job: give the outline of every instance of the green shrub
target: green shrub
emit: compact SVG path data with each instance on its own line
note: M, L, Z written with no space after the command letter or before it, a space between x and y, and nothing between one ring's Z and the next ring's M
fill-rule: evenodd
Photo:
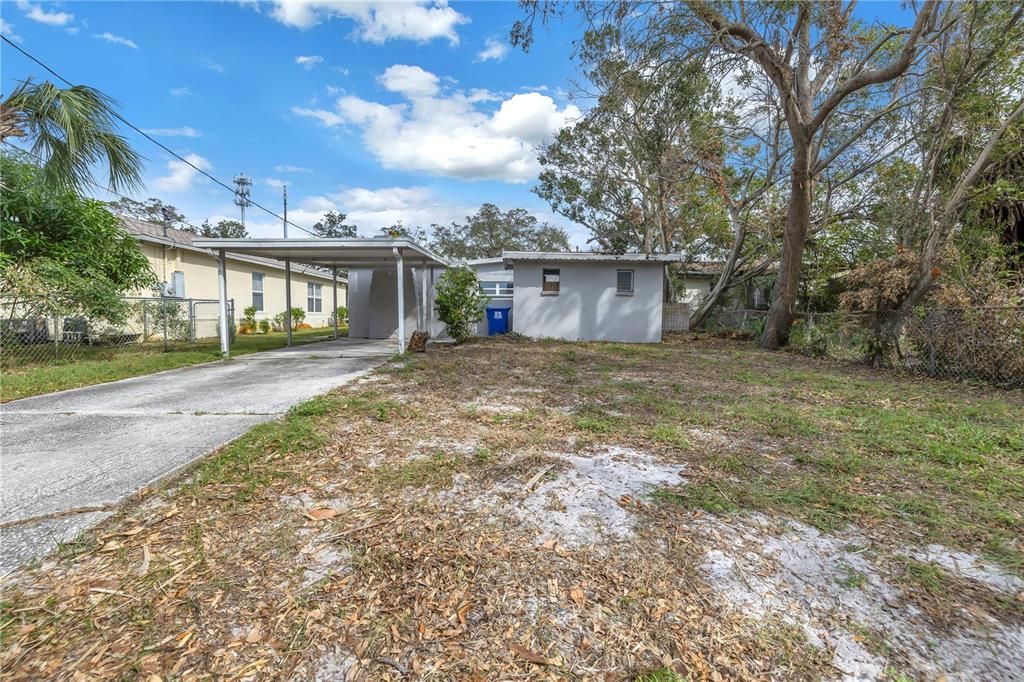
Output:
M457 342L465 341L473 335L473 327L483 318L487 299L480 290L476 273L469 268L461 266L444 271L437 282L435 308L439 318L445 325L447 333Z
M270 332L271 328L271 324L269 320L265 319L259 321L258 325L260 333L266 334Z
M292 328L293 330L304 321L306 314L303 308L297 307L293 307L291 310L291 316ZM286 328L287 311L283 311L274 316L274 323L275 327L280 328L283 332Z
M257 324L255 316L257 311L255 306L248 306L243 311L243 315L240 324L247 327L251 330L255 330L257 328Z

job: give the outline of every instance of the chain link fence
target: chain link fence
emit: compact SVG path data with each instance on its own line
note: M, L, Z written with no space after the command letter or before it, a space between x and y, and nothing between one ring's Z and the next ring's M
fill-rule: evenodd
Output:
M164 297L157 298L125 297L126 313L115 322L74 317L50 317L42 313L40 302L29 299L16 302L0 301L0 368L6 369L84 359L108 357L114 353L153 352L178 350L215 343L219 337L219 304L218 300ZM235 330L233 301L228 301L229 333L233 341Z
M942 308L918 309L900 318L866 313L799 313L791 331L790 347L807 355L867 363L923 374L941 379L979 381L1006 388L1024 388L1024 307L954 309ZM768 311L761 310L718 311L709 318L705 328L725 331L753 337L760 334ZM892 343L882 343L879 339L890 339Z

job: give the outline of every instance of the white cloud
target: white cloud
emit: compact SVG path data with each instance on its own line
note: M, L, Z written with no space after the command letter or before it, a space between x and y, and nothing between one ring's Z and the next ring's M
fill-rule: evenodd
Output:
M107 32L100 34L94 34L94 37L116 44L122 45L134 49L138 49L138 45L133 40Z
M183 86L184 87L171 88L169 91L172 96L179 97L183 97L192 96L193 94L188 88Z
M185 192L191 190L194 182L199 175L197 168L206 171L211 170L212 166L206 159L196 154L190 154L184 157L188 163L178 159L172 159L167 164L168 174L153 180L152 185L157 191L168 192Z
M509 50L509 46L506 42L493 38L486 38L484 49L477 53L476 61L481 62L491 60L502 62Z
M338 86L330 85L326 85L325 89L328 95L334 97L344 93L345 89Z
M225 74L226 70L222 65L211 60L206 58L201 61L200 66L205 69L221 74Z
M310 70L317 65L323 62L324 60L323 56L313 55L311 56L296 56L294 62L306 70Z
M389 91L396 92L411 98L436 95L439 90L439 80L437 76L417 66L397 64L388 68L378 78L378 82Z
M344 76L349 76L350 72L349 68L345 67L335 66L337 67L333 67L334 70Z
M483 109L485 103L499 98L488 91L458 92L439 92L436 76L416 67L397 65L387 70L380 80L386 88L404 95L408 102L386 105L349 95L338 98L334 110L293 108L296 114L313 118L326 127L353 125L361 129L365 146L385 168L424 172L467 179L496 179L512 182L526 182L536 177L539 170L535 147L581 116L580 110L572 103L560 109L551 97L534 92L517 94L502 100L497 111Z
M17 43L22 43L22 38L14 32L14 27L2 18L0 18L0 34Z
M292 107L292 112L298 116L316 119L325 127L331 127L341 125L346 121L338 114L332 112L320 109L313 109L302 107Z
M450 7L442 0L417 0L410 2L402 2L365 0L360 2L345 0L274 0L271 16L285 25L302 29L306 29L334 18L348 19L356 24L355 36L367 42L382 43L394 39L404 39L426 42L439 38L448 40L453 45L460 43L456 28L470 19Z
M27 18L37 22L53 26L65 26L74 19L74 15L66 12L48 12L44 10L38 5L34 5L26 0L18 0L17 5Z
M285 165L275 165L275 171L283 173L292 173L313 174L313 170L309 168L291 165Z
M428 229L432 223L445 224L451 221L463 219L465 215L473 212L475 208L453 204L438 197L427 187L414 186L410 187L391 187L372 189L359 187L345 188L336 193L328 194L327 200L348 216L348 222L356 224L364 234L371 234L400 221L407 226L420 226Z
M262 181L268 186L279 189L283 187L287 183L283 180L275 178L267 178Z
M153 128L143 129L143 132L152 135L162 137L186 137L193 138L201 136L200 132L193 128L187 126L176 128Z
M70 27L66 27L65 26L64 31L70 34L75 35L79 33L80 29L80 28L76 26L72 26Z

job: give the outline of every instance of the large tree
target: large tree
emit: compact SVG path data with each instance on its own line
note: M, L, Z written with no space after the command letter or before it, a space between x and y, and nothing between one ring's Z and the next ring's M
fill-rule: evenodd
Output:
M25 140L34 156L41 160L40 181L57 190L74 190L84 194L92 180L96 163L106 167L109 188L114 191L131 190L141 186L142 158L116 130L116 102L97 90L83 85L61 88L47 81L35 82L30 79L19 84L9 96L0 103L0 142L9 142L13 139Z
M185 216L176 207L157 198L149 198L144 201L140 201L126 197L122 197L116 201L108 202L107 206L109 210L116 214L167 227L181 229L194 232L195 230L185 224Z
M431 247L446 258L455 259L497 258L504 250L533 251L568 251L570 247L567 234L562 229L542 221L521 207L503 211L492 203L485 203L473 216L467 216L464 223L453 222L447 226L434 224Z
M312 228L318 237L325 238L354 238L358 236L357 226L346 223L347 215L344 213L333 211L328 211L321 220L314 224Z
M200 237L209 238L215 238L236 239L245 238L249 236L244 226L241 222L233 220L221 220L215 225L211 225L207 219L202 225L198 233Z
M855 287L843 297L848 307L873 313L879 337L875 346L876 362L894 340L907 314L940 286L945 302L962 305L1000 305L1014 298L1011 288L1005 286L1007 258L999 240L1006 225L999 211L992 212L990 207L1024 201L1024 94L1020 89L1024 79L1024 6L990 2L973 3L938 40L918 81L919 98L902 115L902 128L906 140L904 156L889 166L870 188L878 199L874 219L884 227L889 242L861 263L850 278Z
M695 55L689 60L661 59L665 46L657 41L635 41L617 25L587 32L578 55L588 82L578 95L595 101L582 120L560 131L539 157L544 168L535 191L550 202L555 211L588 228L600 250L680 253L687 260L722 260L722 270L710 293L692 310L691 325L700 324L724 292L763 271L772 257L767 223L771 218L769 197L784 150L780 144L778 111L770 98L748 94L741 100L723 92L718 83L739 70L734 57ZM670 282L683 281L686 266L670 269Z
M418 226L406 226L403 221L399 220L390 226L384 227L379 230L381 236L393 239L405 238L420 244L427 244L427 235L425 230Z
M689 60L698 54L725 54L739 57L758 69L771 84L770 91L782 113L788 153L789 187L776 282L761 345L774 348L786 342L797 299L805 247L812 230L812 213L816 198L816 185L835 163L846 162L853 177L891 153L884 145L871 153L864 139L909 100L903 77L963 8L951 4L941 13L935 0L926 0L917 10L911 26L868 26L853 18L853 2L709 2L695 0L669 5L655 1L622 0L604 5L577 4L593 31L615 23L627 28L633 42L660 45L663 59ZM527 46L532 39L531 18L557 10L557 3L526 1L529 18L513 28L513 40Z
M120 227L116 218L99 201L81 198L74 191L55 189L43 180L44 171L32 163L20 162L3 154L0 158L0 176L4 179L0 197L0 296L9 315L26 317L79 315L113 321L122 320L127 311L123 294L143 289L155 283L155 276L133 237Z

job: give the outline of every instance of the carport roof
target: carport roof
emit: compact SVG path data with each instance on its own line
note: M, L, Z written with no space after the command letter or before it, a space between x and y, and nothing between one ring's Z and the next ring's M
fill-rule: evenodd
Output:
M395 266L395 248L411 266L423 264L445 266L447 262L436 254L408 239L370 238L341 239L321 238L270 238L222 239L194 239L193 245L199 248L228 251L234 253L284 260L316 266L347 268L382 268Z

